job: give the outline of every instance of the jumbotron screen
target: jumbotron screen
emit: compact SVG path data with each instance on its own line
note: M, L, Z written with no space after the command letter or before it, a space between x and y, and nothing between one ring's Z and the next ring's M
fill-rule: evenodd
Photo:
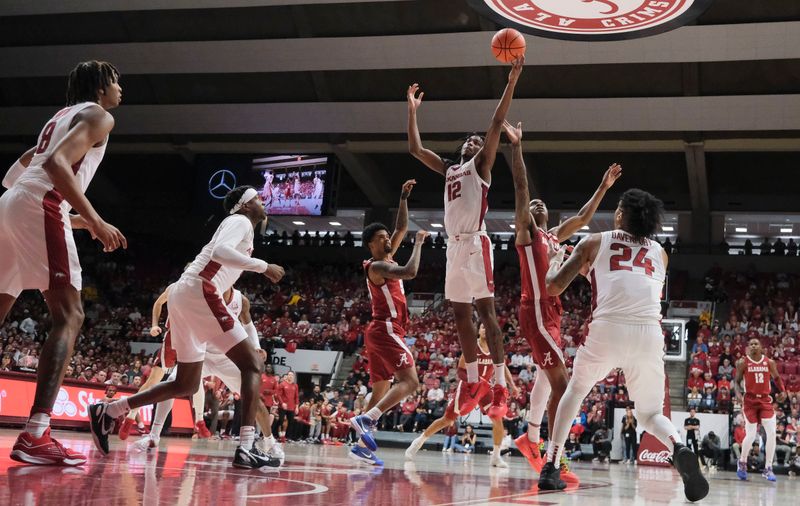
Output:
M252 169L260 174L262 180L254 184L259 191L268 215L309 215L318 216L324 214L326 207L325 197L330 174L327 156L315 155L279 155L256 158L252 160Z

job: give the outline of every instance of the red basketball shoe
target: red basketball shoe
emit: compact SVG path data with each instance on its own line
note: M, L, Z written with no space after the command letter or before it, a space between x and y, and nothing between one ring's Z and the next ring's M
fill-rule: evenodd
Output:
M484 396L490 392L491 388L487 381L481 378L478 382L472 383L468 383L465 381L460 381L457 388L454 407L456 413L460 416L464 416L471 412L476 407L478 403Z
M201 420L196 423L197 436L201 439L206 439L211 437L211 434L204 421L205 420Z
M34 438L29 432L22 432L18 437L14 445L10 456L13 460L29 464L44 465L52 465L79 466L85 464L87 460L85 456L62 446L58 441L50 437L50 428L47 428L40 438Z
M487 413L490 419L495 420L501 420L508 411L507 402L509 395L508 389L501 385L497 384L492 388L493 398L490 408L489 408Z
M531 442L530 441L527 434L525 432L515 440L516 447L528 461L531 467L539 474L544 464L544 461L541 456L539 444Z
M135 422L136 421L125 416L125 418L120 427L118 434L120 440L126 440L129 436L132 428Z

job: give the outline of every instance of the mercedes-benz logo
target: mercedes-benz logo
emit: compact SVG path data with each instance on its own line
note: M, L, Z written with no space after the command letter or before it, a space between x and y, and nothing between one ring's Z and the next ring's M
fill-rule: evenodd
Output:
M209 180L209 194L216 199L224 199L228 192L236 186L236 176L230 171L226 169L221 169L214 173Z

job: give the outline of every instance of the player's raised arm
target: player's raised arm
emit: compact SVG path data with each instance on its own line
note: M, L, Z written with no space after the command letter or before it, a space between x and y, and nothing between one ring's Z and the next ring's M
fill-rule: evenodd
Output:
M116 227L104 222L83 193L72 170L72 165L82 158L92 147L105 140L114 125L114 119L108 112L99 107L88 107L79 114L81 119L74 125L56 147L50 157L42 166L56 188L64 198L86 221L91 235L102 243L106 252L114 251L121 246L127 249L127 242L123 234Z
M406 280L415 278L417 274L420 262L422 245L429 234L427 231L421 230L417 232L415 242L411 256L406 264L402 266L392 263L384 261L377 261L372 263L369 268L369 274L381 278L381 282L375 284L381 284L384 279L397 279Z
M409 148L410 154L419 160L429 168L434 171L440 174L445 175L447 167L441 157L432 151L423 147L417 122L417 110L422 103L424 92L420 92L418 97L419 85L415 83L409 86L407 93L408 109L408 124L407 128Z
M496 109L486 134L483 147L476 155L475 165L481 178L489 184L491 181L491 173L495 160L501 134L506 117L511 104L515 87L524 64L524 56L522 56L512 62L512 67L508 78L508 82L501 99Z
M535 229L537 225L530 215L529 204L530 196L526 171L521 144L522 136L522 122L515 127L505 120L503 128L512 145L512 165L511 169L515 192L515 220L516 244L530 244L532 240L531 233L531 228Z
M8 170L2 181L2 186L9 190L11 187L27 168L31 161L35 153L36 147L33 147L24 153Z
M583 226L588 225L599 206L607 191L616 181L622 174L622 166L614 162L606 171L600 184L595 192L588 202L581 208L577 215L569 218L559 225L553 228L550 232L558 237L559 242L566 241L582 228Z
M156 300L152 309L152 313L150 335L154 337L158 336L162 331L159 325L163 305L167 302L169 291L172 285L169 285L164 291Z
M561 263L566 253L566 247L561 248L551 261L549 269L546 276L546 283L547 295L554 296L560 295L582 270L587 265L591 263L595 257L600 244L601 238L601 234L594 234L581 241L571 254L562 267Z
M394 254L400 246L408 228L408 211L407 200L417 180L412 179L407 181L403 185L396 220L395 228L390 239L391 243L391 254L394 255Z

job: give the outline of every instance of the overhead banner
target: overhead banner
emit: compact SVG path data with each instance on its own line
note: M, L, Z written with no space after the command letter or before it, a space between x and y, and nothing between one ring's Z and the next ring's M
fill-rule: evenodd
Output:
M298 373L309 373L325 375L332 375L343 353L332 351L304 350L297 350L293 353L288 352L285 348L275 348L271 356L271 361L275 373L280 374L285 374L291 371Z
M67 380L59 390L51 417L51 425L56 428L75 427L88 428L89 419L87 407L104 399L107 385ZM14 373L0 373L0 422L17 423L27 419L34 399L37 378L33 375ZM194 426L191 406L187 399L176 399L173 407L172 429L186 429L191 432ZM153 405L140 407L139 413L146 426L151 424L153 412ZM114 399L129 397L136 392L135 388L125 392L119 387Z
M478 12L503 26L512 27L524 32L543 37L571 40L594 41L610 41L644 37L666 32L685 25L694 20L710 6L713 0L468 0L470 5Z

